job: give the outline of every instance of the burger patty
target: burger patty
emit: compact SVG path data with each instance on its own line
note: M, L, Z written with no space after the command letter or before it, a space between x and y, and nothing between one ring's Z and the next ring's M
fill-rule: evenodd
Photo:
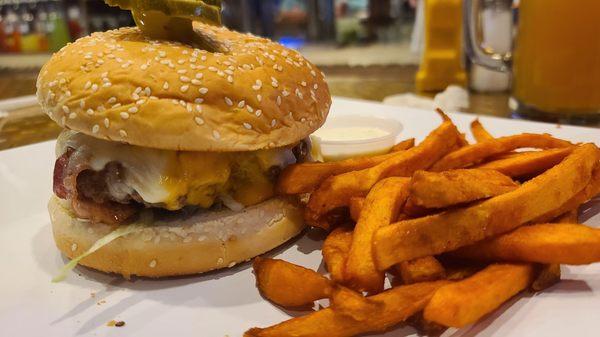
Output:
M141 209L151 207L159 207L162 205L150 204L144 201L136 191L127 187L123 181L124 169L119 162L109 162L99 171L93 170L85 160L78 158L74 149L69 147L63 154L58 157L55 163L53 179L53 191L59 198L69 200L77 217L90 220L95 223L102 223L110 225L119 225L132 219ZM297 163L309 160L309 141L301 141L292 150ZM268 170L269 177L274 183L283 168L274 166ZM185 206L185 200L181 200L180 204Z

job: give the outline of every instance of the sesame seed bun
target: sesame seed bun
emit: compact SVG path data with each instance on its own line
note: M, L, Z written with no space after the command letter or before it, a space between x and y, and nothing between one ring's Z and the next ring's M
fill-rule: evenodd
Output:
M227 210L216 212L209 212L184 219L157 222L141 231L119 238L90 255L81 260L80 264L101 271L120 274L126 277L133 275L148 277L158 277L195 274L232 266L268 251L287 241L301 232L304 227L301 213L296 203L287 199L275 198L238 212ZM95 224L76 218L67 203L53 196L48 205L56 244L60 251L69 258L73 258L83 253L95 242L110 232L112 227L101 224Z
M208 151L246 151L285 146L298 142L320 127L326 119L331 101L329 91L321 72L297 52L266 39L200 23L194 23L194 30L205 39L215 52L198 49L178 42L150 40L136 28L127 28L92 34L64 47L47 62L40 72L37 83L37 96L43 110L61 126L96 137L141 146L171 150Z

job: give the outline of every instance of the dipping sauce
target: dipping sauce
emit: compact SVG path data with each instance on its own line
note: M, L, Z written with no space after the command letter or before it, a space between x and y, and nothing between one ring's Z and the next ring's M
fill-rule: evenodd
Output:
M394 119L381 118L372 116L352 115L342 115L329 118L324 126L311 135L312 145L311 154L315 160L322 161L336 161L352 157L372 155L386 153L394 145L396 140L402 129L402 124L398 121Z
M327 128L319 129L313 134L318 137L323 141L344 141L365 140L383 137L390 134L389 132L379 128L366 126L364 127L349 127Z

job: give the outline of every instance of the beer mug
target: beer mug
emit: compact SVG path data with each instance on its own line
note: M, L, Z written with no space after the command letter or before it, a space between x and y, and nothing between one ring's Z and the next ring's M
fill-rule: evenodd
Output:
M513 51L508 53L499 53L481 44L480 8L484 0L464 0L465 38L467 53L473 62L498 71L508 72L512 71L512 97L516 103L515 113L522 116L542 120L594 123L600 122L600 0L521 0L519 10ZM509 5L513 1L505 0Z

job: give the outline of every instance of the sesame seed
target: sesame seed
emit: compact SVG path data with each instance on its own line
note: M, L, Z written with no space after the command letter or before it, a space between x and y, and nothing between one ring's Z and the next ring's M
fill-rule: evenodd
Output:
M130 119L128 118L130 117L129 113L125 112L121 112L120 115L120 117L124 120Z
M93 84L89 81L87 81L84 87L85 90L89 89L91 86Z
M97 134L100 128L101 127L97 124L93 125L92 129L92 133Z
M278 86L278 82L274 81L271 83L272 87L277 88Z
M159 51L158 53L161 58L166 56L166 52L164 51Z
M92 92L96 92L98 90L98 86L97 84L93 84L91 88Z
M78 247L77 243L73 243L71 246L71 250L74 251L76 251Z
M152 92L150 88L149 87L145 87L144 89L144 93L146 96L150 96Z
M195 108L197 112L202 112L202 106L200 105L195 105Z
M149 264L150 269L151 268L155 268L157 264L157 261L156 260L152 260Z
M78 115L74 112L73 112L69 114L69 119L75 119L77 116Z
M223 261L223 258L219 257L217 261L217 265L218 263L219 265L223 263L224 259Z
M181 65L185 63L185 60L181 59L176 62L180 65Z
M258 109L260 110L256 110L255 114L258 118L259 117L262 115L262 110Z
M93 115L94 113L95 112L91 109L87 109L86 113L89 115Z
M203 77L203 73L196 73L195 78L198 79L202 79Z
M249 130L253 128L252 127L251 124L245 122L244 124L243 122L243 126L247 129Z
M103 121L105 127L108 128L109 128L110 124L110 122L108 118L105 118Z
M193 79L192 78L191 83L195 85L200 85L201 83L201 81L197 79Z
M138 112L138 108L134 106L132 108L131 106L128 110L129 113L136 113Z
M101 86L105 87L108 87L112 86L112 83L108 82L105 83Z
M204 124L204 120L200 117L195 117L194 120L198 125L202 125Z
M192 106L189 102L186 106L186 110L190 113L192 112Z
M179 105L183 106L181 107L186 107L186 103L187 104L184 100L179 100Z
M133 100L137 100L141 98L140 97L138 94L134 93L133 93L131 97L132 97Z
M240 109L244 108L245 104L245 102L246 101L242 100L238 103L238 108L240 108Z
M213 138L216 138L214 139L219 140L221 136L219 132L217 130L213 130L212 135L213 133Z
M233 106L233 102L229 97L225 97L224 99L225 103L229 106Z
M247 109L249 113L251 113L255 110L249 105L247 105L246 108Z
M65 114L68 114L70 111L69 107L65 105L64 106L63 104L62 109Z
M136 102L137 105L141 105L145 103L145 99L141 99L137 101Z
M128 68L130 65L130 63L125 63L121 65L121 68Z
M262 95L258 94L256 97L258 102L261 102L262 100Z
M181 80L179 81L186 83L186 82L190 82L190 79L189 78L185 76L181 76L179 79Z
M218 71L217 74L218 76L223 77L225 76L225 73L222 71Z
M313 87L316 91L318 89L318 85L316 82Z
M126 131L121 129L120 131L119 129L119 132L120 136L124 138L127 137L127 133Z
M276 102L278 106L280 106L282 102L281 97L282 96L277 96Z
M81 108L83 109L85 105L85 100L81 99L79 103L80 108Z
M283 90L282 93L283 96L285 97L289 96L290 93L286 90Z
M113 109L115 109L121 107L121 103L117 103L113 105L112 108Z
M189 85L184 85L180 87L180 91L185 92L183 93L187 92L188 88L189 90Z
M134 92L135 94L139 94L142 90L142 88L141 87L137 87Z
M233 81L234 81L232 76L230 74L227 78L227 80L229 83L233 83Z
M181 69L176 72L179 74L183 74L187 73L187 70L183 69Z
M148 66L147 64L143 64L139 67L143 70L145 70L149 67Z
M218 70L216 67L212 66L211 66L207 69L212 72L217 72Z
M164 82L163 87L164 90L168 90L169 89L169 85L168 82Z
M311 70L311 75L314 77L316 77L316 72L313 70Z
M275 127L276 124L276 120L274 119L272 119L271 124L270 122L271 127Z
M117 98L113 96L114 97L110 97L108 101L109 104L113 104L117 102Z
M204 99L200 98L196 98L194 101L194 103L199 104L203 103Z

